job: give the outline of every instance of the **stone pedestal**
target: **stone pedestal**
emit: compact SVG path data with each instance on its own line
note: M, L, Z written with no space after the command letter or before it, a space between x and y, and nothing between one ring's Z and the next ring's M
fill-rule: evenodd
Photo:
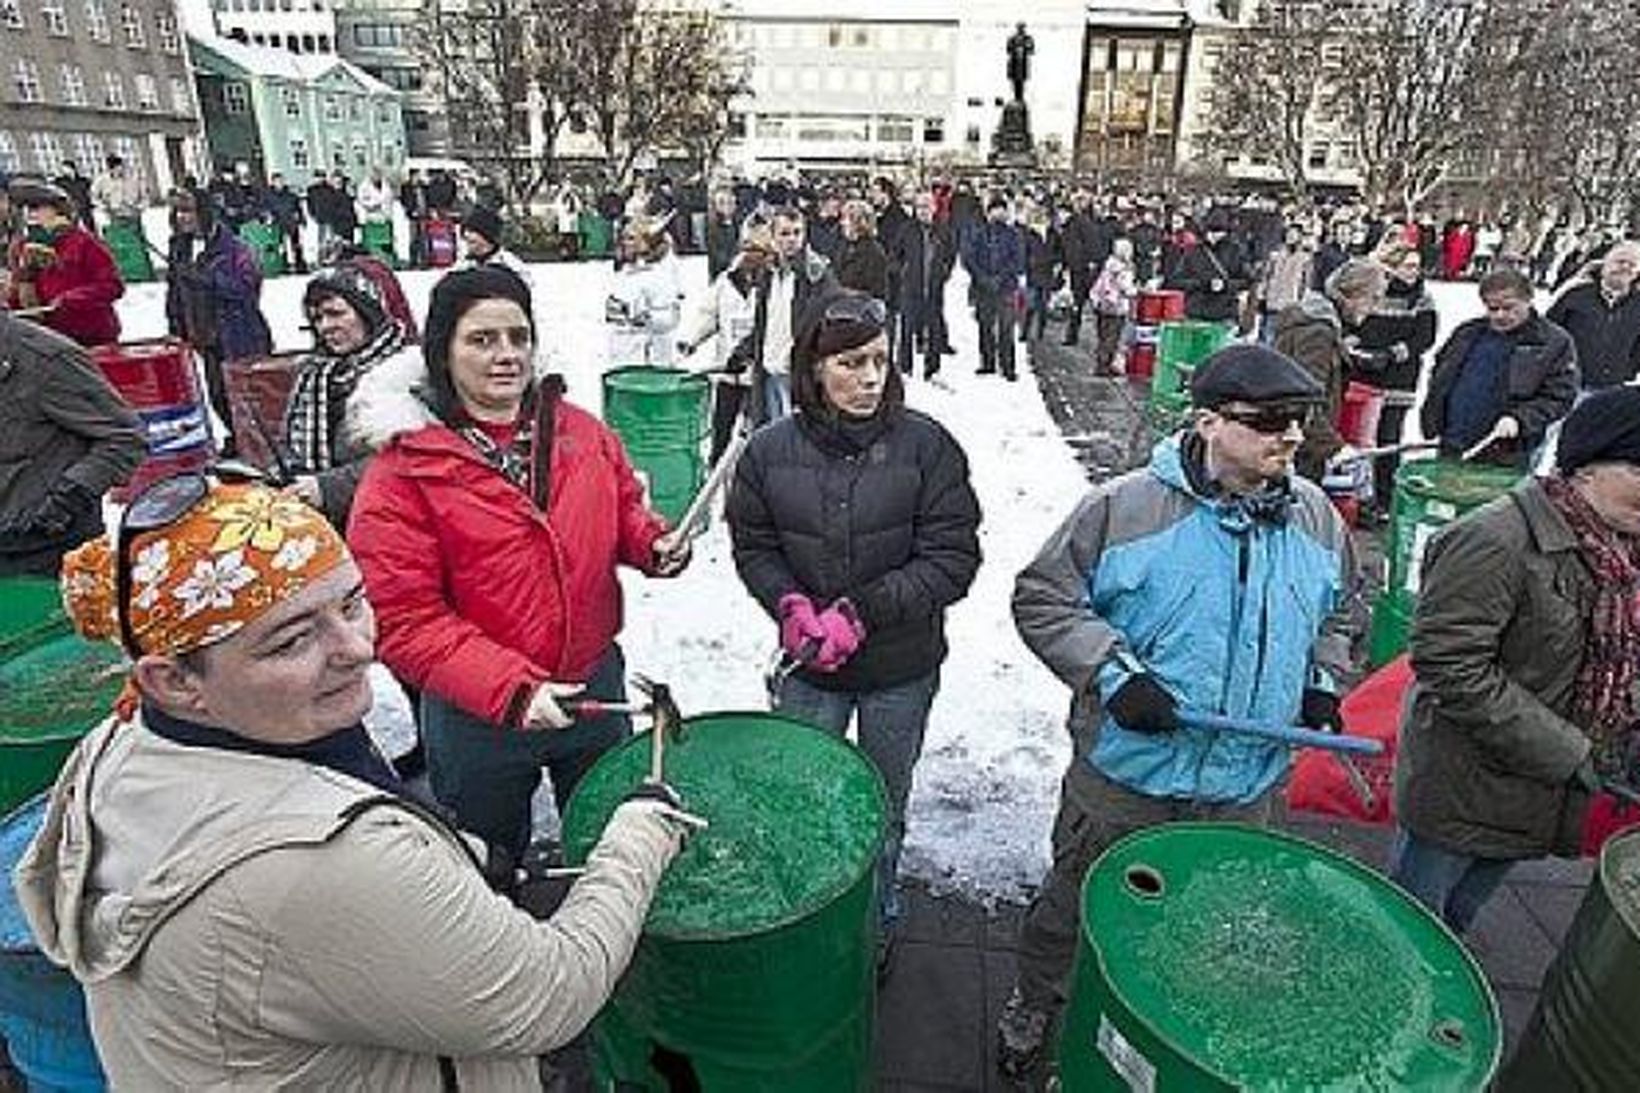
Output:
M1005 167L1020 167L1029 168L1037 166L1038 160L1030 130L1028 110L1024 102L1015 100L1005 104L1000 123L992 138L991 165Z

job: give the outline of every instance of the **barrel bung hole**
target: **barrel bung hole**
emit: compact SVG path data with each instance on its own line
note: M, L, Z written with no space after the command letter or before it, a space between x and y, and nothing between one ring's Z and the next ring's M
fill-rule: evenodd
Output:
M1136 864L1128 867L1124 874L1124 881L1129 891L1140 898L1149 899L1159 898L1163 894L1165 886L1163 878L1159 871L1152 867L1144 864Z
M1466 1046L1466 1037L1462 1024L1455 1020L1444 1020L1437 1023L1431 1030L1431 1037L1437 1044L1452 1050L1460 1050Z

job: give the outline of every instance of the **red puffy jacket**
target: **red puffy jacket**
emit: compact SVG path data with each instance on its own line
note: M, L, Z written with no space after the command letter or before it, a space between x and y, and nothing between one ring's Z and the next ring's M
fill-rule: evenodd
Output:
M544 514L455 431L436 424L399 436L370 462L355 497L347 534L378 620L378 658L401 678L495 724L517 725L536 686L544 680L585 681L622 627L622 596L615 569L619 563L651 571L654 540L667 529L664 520L644 505L643 492L618 438L594 416L559 400L555 414L548 508Z
M12 279L6 305L13 310L32 305L20 297L21 282L32 279L38 306L51 305L53 309L38 321L86 347L118 342L121 327L113 303L124 294L124 286L107 245L81 226L69 227L52 245L55 255L49 264L37 270L27 270L25 255L27 244L21 240L14 242L10 259Z

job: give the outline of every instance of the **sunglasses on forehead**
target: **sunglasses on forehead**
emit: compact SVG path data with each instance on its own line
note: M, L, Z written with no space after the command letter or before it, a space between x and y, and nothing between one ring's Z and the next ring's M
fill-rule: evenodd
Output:
M116 536L116 612L121 642L129 655L136 658L140 653L131 625L129 606L132 581L131 543L137 535L162 529L175 523L190 512L209 495L213 480L230 483L270 483L269 476L252 465L233 460L224 460L214 464L209 473L197 471L170 476L156 481L131 500L121 515Z
M1236 410L1223 407L1214 408L1214 412L1226 419L1265 435L1280 435L1286 433L1295 424L1301 429L1307 428L1313 421L1318 409L1312 404L1287 404L1255 407L1249 410Z
M856 323L880 327L886 326L887 310L884 302L874 297L861 295L839 298L828 305L822 316L822 324Z

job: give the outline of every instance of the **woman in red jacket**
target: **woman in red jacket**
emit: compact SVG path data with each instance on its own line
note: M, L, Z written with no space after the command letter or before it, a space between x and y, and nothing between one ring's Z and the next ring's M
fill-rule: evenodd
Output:
M8 257L9 284L6 293L6 306L11 310L29 312L35 320L87 347L118 341L121 328L113 304L125 291L110 252L104 243L76 221L74 203L65 191L50 183L27 181L11 183L11 201L23 209L26 228L23 236L12 243Z
M668 532L663 519L650 510L618 438L596 418L563 400L560 377L536 378L532 366L536 341L528 288L505 268L485 266L449 274L434 289L425 327L420 397L394 372L370 373L360 391L364 431L395 433L367 468L355 497L348 536L378 618L378 656L396 675L421 691L421 723L434 795L454 811L459 825L488 841L500 866L491 878L507 889L528 845L531 798L545 765L560 809L589 764L631 730L624 715L576 718L573 697L624 698L624 662L616 640L623 614L616 568L622 563L656 576L674 576L688 563L688 541Z

